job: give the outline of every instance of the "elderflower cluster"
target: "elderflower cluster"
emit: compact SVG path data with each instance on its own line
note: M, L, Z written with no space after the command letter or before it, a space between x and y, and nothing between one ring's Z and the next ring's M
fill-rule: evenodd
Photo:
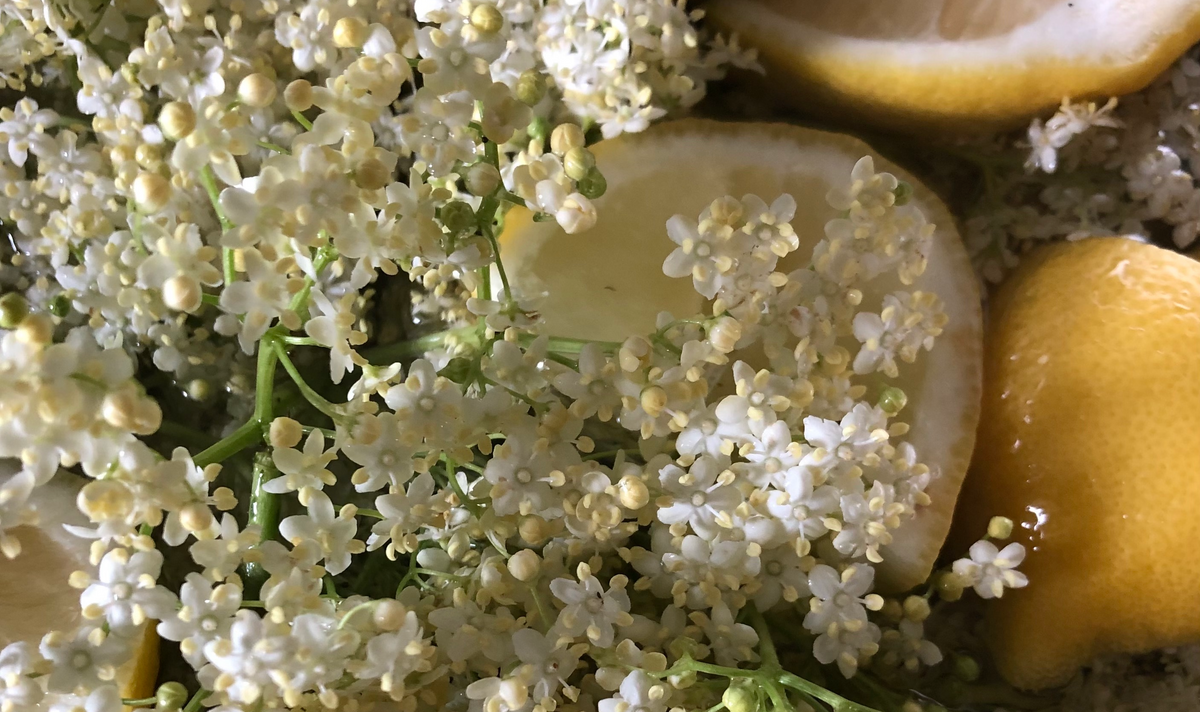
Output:
M924 270L935 228L908 199L909 188L864 157L825 199L837 215L797 270L780 261L801 249L793 196L717 196L701 214L673 216L657 239L675 246L661 267L709 300L704 314L660 314L655 330L617 343L556 337L510 291L496 236L508 209L518 205L574 234L592 226L606 184L588 145L695 103L726 66L752 64L734 40L703 41L682 1L395 0L184 0L86 5L14 0L0 8L0 76L29 95L0 110L0 217L8 238L0 249L0 454L15 470L0 481L0 553L17 557L37 520L36 488L83 473L75 504L86 521L67 530L89 543L90 561L62 583L79 589L80 625L0 648L0 708L5 712L117 712L126 704L168 711L279 712L287 709L660 712L728 707L739 712L791 696L848 712L858 705L781 667L777 642L812 666L835 665L840 680L870 671L896 681L943 656L923 634L933 592L888 598L874 590L890 552L938 476L908 440L899 376L936 343L947 320L938 296L910 288ZM122 700L121 675L152 627L188 666L149 700ZM943 575L988 597L1020 584L1017 550L978 547ZM420 317L436 317L451 328L381 346L377 335L395 321L383 295L396 284L412 284Z
M1064 101L1058 112L1046 120L1035 119L1024 136L953 150L954 155L975 166L982 175L983 192L968 208L963 237L982 276L996 282L1017 263L1019 255L1043 241L1111 235L1133 235L1183 249L1193 245L1200 234L1200 193L1196 181L1200 125L1195 109L1200 92L1200 61L1194 48L1143 91L1103 103ZM1029 156L1023 165L1014 159L1012 151L1024 147Z

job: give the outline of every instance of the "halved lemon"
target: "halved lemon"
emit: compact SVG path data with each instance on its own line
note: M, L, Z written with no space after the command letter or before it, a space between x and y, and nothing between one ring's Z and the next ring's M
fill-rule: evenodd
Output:
M596 162L608 182L608 192L595 202L600 217L596 227L580 235L567 235L553 222L535 222L527 209L510 212L501 240L501 255L512 282L521 292L550 294L540 307L548 333L559 336L617 341L654 330L656 314L666 309L678 317L710 311L704 299L694 291L691 280L665 277L662 262L675 246L666 235L666 221L676 213L694 218L717 197L755 194L768 201L789 192L798 202L794 225L802 247L780 262L779 270L786 272L807 265L814 246L823 237L825 223L838 215L824 200L830 187L846 185L856 160L872 155L877 171L887 171L913 186L912 200L937 227L927 270L912 288L935 292L943 299L950 322L934 348L912 365L902 364L897 384L908 396L909 438L924 462L941 472L929 491L934 503L904 525L884 554L880 583L898 591L925 580L948 530L953 508L973 447L980 402L982 321L979 286L950 214L936 196L907 173L853 137L780 124L737 124L685 119L595 145ZM864 303L875 303L902 285L879 278L864 296Z
M76 504L78 493L87 480L60 470L47 484L34 488L29 500L38 512L37 524L18 526L11 531L21 543L21 554L10 560L0 554L0 649L11 642L24 641L36 647L44 635L52 630L70 632L83 622L79 601L80 592L67 584L74 570L92 570L89 560L90 541L73 535L64 529L63 524L86 526L90 523L79 511ZM117 682L124 698L146 698L154 694L158 667L158 638L153 624L144 627L140 635L134 657L117 671ZM0 483L13 475L17 468L12 462L0 462Z
M1064 98L1104 98L1140 90L1200 38L1200 5L1192 0L935 0L715 0L707 5L707 18L721 30L737 33L745 45L757 48L775 95L840 117L886 127L984 129L1010 126L1058 105Z

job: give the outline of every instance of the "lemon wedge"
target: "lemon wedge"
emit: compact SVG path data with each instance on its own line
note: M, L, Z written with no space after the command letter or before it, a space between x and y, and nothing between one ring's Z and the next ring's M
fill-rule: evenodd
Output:
M986 130L1016 124L1039 112L1054 108L1065 98L1108 97L1140 90L1200 38L1200 5L1190 0L1154 0L1146 3L1123 0L845 0L818 2L788 0L715 0L707 5L707 18L721 30L737 33L746 45L757 48L773 92L805 108L818 108L834 116L891 128L904 127L925 131L942 128Z
M1066 682L1078 668L1099 655L1142 652L1199 641L1200 570L1193 553L1200 526L1194 511L1200 496L1200 325L1200 264L1188 257L1129 239L1098 238L1044 247L1026 256L996 295L989 312L982 416L975 459L964 487L952 542L960 551L985 530L992 515L1009 516L1016 524L1013 539L1026 545L1027 555L1021 566L1030 583L988 606L989 640L999 672L1018 688L1045 688Z
M80 592L67 584L72 571L93 569L88 560L91 540L78 537L65 530L63 525L89 526L89 521L77 510L76 499L86 480L61 470L48 483L33 490L29 500L37 512L37 524L23 525L11 530L21 544L21 554L10 560L0 554L0 647L23 640L36 648L44 635L52 630L71 632L83 622L79 600ZM117 670L116 680L124 698L145 698L154 694L158 667L158 638L153 623L143 627L133 658ZM0 483L16 473L16 467L9 462L0 462Z
M798 201L793 224L802 247L781 261L777 270L787 272L806 266L828 220L839 217L824 199L832 185L844 186L858 158L873 156L877 170L890 172L913 186L912 200L937 227L927 269L912 288L936 292L943 300L950 321L935 347L913 364L903 364L896 384L908 394L908 408L900 417L913 427L907 437L924 462L941 473L928 492L934 502L896 532L895 541L883 551L880 585L900 591L926 579L948 530L955 501L973 447L981 384L981 315L979 286L951 217L937 197L908 174L853 137L779 124L737 124L685 119L595 145L593 154L608 184L607 193L595 202L600 217L596 227L580 235L567 235L554 222L535 222L524 208L510 212L501 239L501 256L514 286L520 293L553 295L538 305L550 335L616 341L655 330L655 316L664 309L678 316L710 312L710 307L688 281L663 275L662 263L675 246L666 235L666 221L674 215L696 216L717 197L755 194L768 201L786 192ZM880 278L863 298L871 304L902 285Z

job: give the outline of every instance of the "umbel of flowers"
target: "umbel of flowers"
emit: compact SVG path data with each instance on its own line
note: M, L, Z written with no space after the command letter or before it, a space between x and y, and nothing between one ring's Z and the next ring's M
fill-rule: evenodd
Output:
M20 556L19 526L36 517L28 498L64 467L89 476L77 503L92 525L71 530L92 541L93 568L62 582L79 588L84 626L0 650L0 710L116 712L123 703L114 677L150 624L195 671L134 706L256 712L300 708L464 709L504 712L829 708L849 712L862 706L782 667L767 620L791 622L788 644L849 679L870 663L873 686L942 659L922 633L935 587L894 600L872 593L874 573L895 530L925 504L932 472L905 438L902 390L868 394L865 379L891 376L932 346L945 321L937 295L903 289L865 304L863 286L892 275L908 286L923 270L933 227L905 198L907 188L864 158L828 200L838 211L804 270L776 272L779 259L798 249L791 196L718 196L701 215L672 217L662 235L677 245L662 267L711 301L706 314L662 314L655 331L614 344L544 335L499 261L496 232L507 206L523 205L572 234L589 228L606 183L586 145L695 102L727 63L751 61L722 40L701 41L682 6L662 0L607 2L218 2L190 0L85 9L21 0L1 7L0 72L28 96L0 113L1 214L11 239L0 275L0 457L20 459L20 471L0 484L0 551ZM421 289L418 308L447 329L369 352L367 310L377 279L404 271ZM940 579L941 596L953 598L969 585L988 597L1025 582L1013 569L1023 552L982 542ZM181 441L171 415L149 394L166 379L228 421L213 445L152 449L145 436ZM163 547L191 567L179 587L162 586ZM314 361L323 380L348 386L334 402L312 385ZM918 703L879 687L894 705Z

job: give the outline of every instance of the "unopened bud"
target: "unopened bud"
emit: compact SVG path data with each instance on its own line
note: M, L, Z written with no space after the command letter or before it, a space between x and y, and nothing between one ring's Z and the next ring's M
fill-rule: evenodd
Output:
M524 582L529 582L536 578L540 569L540 560L537 554L533 550L527 549L522 549L509 558L507 565L509 572L518 580Z
M756 712L759 706L757 695L746 685L736 680L732 680L722 696L721 701L730 712Z
M51 315L61 318L66 316L70 312L72 307L71 300L63 293L59 293L49 300L47 307Z
M156 709L164 712L179 709L185 704L188 699L188 693L186 687L182 684L178 682L169 682L159 686L156 692Z
M255 72L244 77L239 84L237 94L241 102L249 106L257 108L264 108L269 106L276 100L277 90L275 82L264 74Z
M197 501L189 503L182 508L179 513L180 517L180 522L187 531L194 533L202 532L209 529L215 521L208 506Z
M162 176L156 173L142 172L133 180L132 189L134 199L138 208L151 213L159 211L169 202L171 195L171 187L169 182Z
M54 322L46 314L30 314L22 320L16 330L16 336L21 343L43 345L49 344L53 340Z
M499 187L501 179L500 173L496 167L484 161L480 161L471 166L466 175L466 185L469 192L476 196L482 197L490 195Z
M998 516L994 516L989 522L987 533L990 538L1002 540L1007 539L1012 535L1014 524L1012 520L1006 517Z
M878 402L878 407L886 413L890 415L894 415L900 412L907 404L907 397L904 391L896 387L887 387L881 393Z
M495 6L489 3L481 3L473 8L469 17L470 24L483 35L490 36L502 30L504 25L504 16Z
M981 667L976 659L968 655L954 655L953 672L955 676L964 681L969 683L977 680L981 673Z
M640 509L648 504L650 495L647 485L639 478L629 475L625 475L618 484L618 497L622 506L632 510Z
M643 410L652 418L658 417L666 406L669 400L666 392L661 386L652 386L643 389L640 395L640 404Z
M289 110L301 112L311 108L313 99L312 85L308 81L301 79L297 79L288 84L284 91L284 101Z
M29 305L24 296L16 292L9 292L0 297L0 328L9 329L17 328L29 313Z
M573 148L585 146L586 140L583 131L578 125L571 123L564 123L556 126L551 135L551 149L553 153L562 156Z
M581 146L577 146L566 152L563 162L566 175L573 180L581 180L586 177L595 165L595 159L592 153L587 149Z
M158 123L165 137L174 141L180 140L191 134L196 124L196 117L194 111L190 105L184 102L173 101L164 105L159 114Z
M544 75L539 71L531 69L522 73L518 79L515 90L515 94L520 101L526 105L533 106L541 102L547 92L547 85Z
M896 187L893 191L894 197L894 204L901 207L910 201L913 191L912 186L908 183L903 181L899 181Z
M376 158L367 158L361 162L355 170L354 175L355 182L361 189L373 191L384 187L390 182L392 175L385 165Z
M964 591L964 584L961 578L957 574L947 571L937 578L937 588L938 594L943 600L951 602L959 600L962 596Z
M348 16L341 19L334 25L333 38L335 46L342 48L359 48L365 43L368 36L368 26L366 22L358 17Z
M530 515L522 518L519 523L518 527L518 531L522 540L529 545L534 546L541 544L549 537L549 528L544 519L536 515Z
M191 380L186 386L185 393L189 399L200 402L204 402L211 398L213 389L210 381L200 378Z
M408 611L403 604L393 599L381 599L377 603L372 614L372 619L376 626L385 631L394 631L403 626Z
M734 317L724 316L719 318L708 332L708 340L719 353L731 353L742 336L742 326Z
M473 230L476 224L476 215L470 205L465 202L456 200L444 204L440 210L443 225L453 233L461 233Z
M913 595L906 598L903 604L903 608L905 617L916 622L921 622L927 619L932 611L928 601L925 597Z
M605 178L598 168L593 167L583 178L577 181L577 189L579 193L590 200L594 200L603 196L607 189L607 182Z
M203 293L198 282L193 277L183 274L178 274L165 281L162 287L162 298L165 305L174 310L187 313L194 313L201 306Z
M549 125L546 119L541 117L535 117L530 123L527 129L527 133L531 139L543 144L546 140L550 130Z
M282 416L273 419L269 427L269 440L272 447L277 448L292 448L300 442L303 432L301 425L297 420Z

